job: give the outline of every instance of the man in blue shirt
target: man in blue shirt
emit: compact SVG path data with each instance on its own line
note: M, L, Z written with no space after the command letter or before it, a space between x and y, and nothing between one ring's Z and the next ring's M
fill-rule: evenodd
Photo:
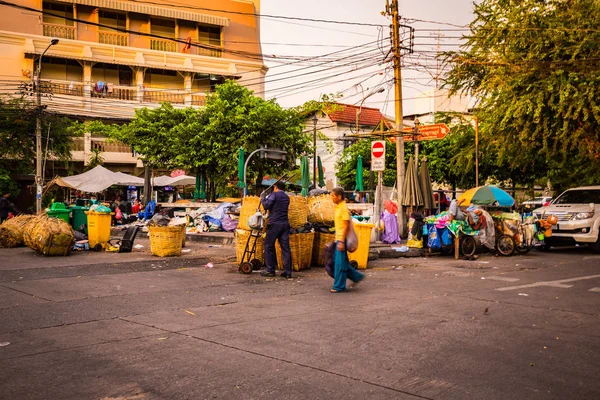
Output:
M290 201L289 196L284 192L285 184L280 181L276 181L273 192L261 200L265 210L269 211L269 219L266 236L264 243L265 259L265 269L260 272L262 276L274 277L277 264L275 245L277 239L280 245L284 264L284 271L280 276L289 279L292 277L292 268L290 244L289 245L290 225L288 215Z

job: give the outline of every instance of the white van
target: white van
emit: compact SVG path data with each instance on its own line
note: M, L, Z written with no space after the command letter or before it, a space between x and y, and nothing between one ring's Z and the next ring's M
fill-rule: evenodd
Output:
M550 205L532 211L537 218L541 218L544 213L547 215L555 215L558 219L558 224L554 226L552 236L546 239L546 243L550 246L565 246L579 244L587 244L596 252L600 252L600 186L588 186L569 189L552 201Z

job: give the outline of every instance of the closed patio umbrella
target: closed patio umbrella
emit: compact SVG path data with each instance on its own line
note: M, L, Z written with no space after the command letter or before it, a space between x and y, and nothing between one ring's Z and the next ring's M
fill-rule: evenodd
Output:
M402 205L410 207L418 207L423 205L423 197L421 191L416 169L415 168L415 164L412 156L411 155L407 166L403 192Z
M322 187L326 186L326 185L324 181L324 174L323 167L320 155L317 159L318 163L318 186L322 188Z
M425 209L432 209L436 208L435 201L431 184L431 180L430 175L428 170L427 159L426 157L423 157L419 170L419 178L420 188L422 193L424 206Z
M244 173L245 159L244 152L243 148L239 148L238 167L238 180L237 187L244 189Z
M356 185L354 190L358 192L364 191L363 178L363 163L362 156L359 155L358 158L357 162L356 175Z
M308 157L306 156L302 156L301 161L301 184L302 188L301 193L302 196L307 197L309 193L310 181L311 183L310 177L310 173L308 161Z

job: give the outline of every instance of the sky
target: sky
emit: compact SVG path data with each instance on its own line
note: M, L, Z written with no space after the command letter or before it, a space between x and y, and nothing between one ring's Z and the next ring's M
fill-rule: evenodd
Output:
M270 69L266 77L266 99L275 98L283 107L292 107L310 100L317 100L324 94L341 92L344 96L339 102L350 104L360 104L367 95L364 105L381 109L386 115L394 115L393 71L390 64L382 61L388 54L391 19L380 15L385 8L385 0L304 0L299 2L286 0L261 0L261 38L263 54L267 55L265 61ZM433 89L436 84L435 77L441 74L434 57L438 50L457 49L461 41L461 31L449 30L466 25L473 19L472 0L399 0L400 15L405 19L402 23L415 28L414 53L404 56L403 79L403 99L404 115L414 112L414 98L419 94ZM294 21L265 17L265 15L290 16L306 18L345 21L385 25L382 29L372 26L345 25L307 21ZM369 95L383 87L385 92Z

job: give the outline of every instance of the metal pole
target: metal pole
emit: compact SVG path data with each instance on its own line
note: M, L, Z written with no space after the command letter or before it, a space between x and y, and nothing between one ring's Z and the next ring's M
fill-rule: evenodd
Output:
M402 133L403 125L402 89L401 66L400 42L399 33L399 11L398 0L392 0L391 11L393 27L392 25L393 33L392 31L393 44L392 49L394 53L394 70L395 92L395 121L396 143L397 173L398 205L398 230L402 236L404 232L404 212L402 204L404 181L405 176L404 151L404 138Z
M318 120L315 113L315 115L313 118L313 143L314 147L313 164L313 173L314 189L318 188L317 187L317 126Z
M36 188L36 213L41 213L42 207L43 179L42 176L42 133L41 108L42 104L41 99L42 94L41 91L41 76L42 58L51 46L58 43L58 39L52 39L50 43L40 56L37 70L35 86L36 94L37 117L36 120L36 174L35 178Z
M479 129L479 125L478 116L475 116L475 156L476 178L476 187L480 186L479 185L479 147L478 143Z

